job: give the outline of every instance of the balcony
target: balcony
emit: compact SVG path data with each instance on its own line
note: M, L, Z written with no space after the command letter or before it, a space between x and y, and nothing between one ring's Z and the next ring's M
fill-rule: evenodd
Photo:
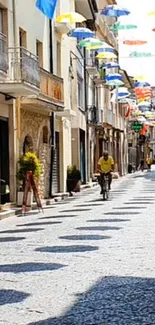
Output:
M97 58L96 60L95 54L96 53L92 52L90 53L90 57L87 58L86 66L87 72L88 70L89 75L96 76L100 75L99 74L99 66Z
M8 66L6 60L7 56L1 56L6 59L0 62L0 66L3 66L4 71L8 67L8 71L5 81L0 75L0 92L7 94L14 97L21 96L26 96L39 93L40 84L39 67L39 62L37 57L25 49L20 47L18 48L8 48Z
M25 106L28 109L33 109L34 111L38 111L51 112L51 110L57 112L63 112L64 110L64 88L63 79L57 76L56 76L40 67L39 72L39 77L40 83L39 94L34 96L30 96L21 99L21 104Z
M98 14L97 13L96 19L96 23L98 32L105 41L115 48L116 52L118 49L118 44L117 40L114 35L113 32L110 31L110 27L108 26L106 17L102 16L104 15Z
M107 108L106 110L105 108L104 121L103 126L107 128L109 128L113 127L113 114L112 110L111 110Z
M88 124L90 127L95 126L97 126L99 123L99 116L97 107L94 105L90 106L88 106Z

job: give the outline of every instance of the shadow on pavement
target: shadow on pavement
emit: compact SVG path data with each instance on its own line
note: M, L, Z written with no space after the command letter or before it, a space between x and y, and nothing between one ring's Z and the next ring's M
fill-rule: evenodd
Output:
M27 228L25 229L21 229L13 230L9 230L1 231L0 234L9 234L24 233L35 232L44 230L44 228L35 228L31 229Z
M7 304L13 304L22 302L24 300L30 296L29 294L23 292L12 290L1 289L0 292L0 306Z
M33 263L29 262L27 263L9 264L0 265L0 273L18 273L35 272L48 271L52 271L57 270L66 266L66 265L50 263Z
M112 238L110 236L94 235L71 235L69 236L63 236L59 237L59 239L74 240L80 241L81 240L93 240L91 241L97 240L101 240L108 239Z
M4 243L3 242L5 243L6 242L15 242L26 239L25 237L1 237L0 239L0 243Z
M152 204L152 202L144 201L138 202L140 201L136 201L132 202L124 202L123 204L127 205L131 205L134 204L132 205L136 204L135 205L140 203L141 204ZM133 208L135 208L134 206ZM127 208L128 208L128 207L127 206Z
M127 207L113 207L114 210L124 210L128 209L126 210L133 209L137 210L140 209L144 209L147 207L137 206L132 206L134 207L129 206ZM129 203L124 203L127 204ZM132 205L132 202L131 203Z
M122 215L124 216L125 215L136 215L141 213L139 212L133 212L129 211L129 212L124 211L126 212L122 212L116 211L118 212L108 212L103 214L106 215L117 215L115 216L119 215L117 216Z
M90 227L92 226L88 227L79 227L75 229L78 230L86 230L95 231L93 230L98 231L104 231L115 230L119 230L123 228L117 227L100 226Z
M60 211L60 213L64 213L75 212L80 212L91 211L91 209L69 209L71 210L66 210Z
M46 221L48 222L42 222L30 223L26 224L16 225L16 227L22 227L29 226L33 226L48 225L53 225L60 224L63 222L55 221L56 222L50 221Z
M109 222L113 223L118 222L127 222L131 220L129 219L120 219L114 218L116 219L103 219L89 220L86 222L92 223L90 222L96 223L100 222L105 223L109 223Z
M102 204L98 203L94 204L90 204L86 203L88 204L85 204L81 205L83 204L74 206L75 207L91 207L102 206Z
M77 297L75 302L63 315L28 324L29 325L105 325L146 325L151 325L155 324L155 306L154 302L155 292L155 279L151 278L125 277L119 277L109 277L101 278L89 291L76 295Z
M77 215L61 215L57 216L50 216L38 218L43 220L50 219L55 218L53 219L62 218L71 218L80 217Z
M94 251L99 249L98 246L79 245L71 245L69 246L58 246L44 247L36 248L35 251L45 253L76 253Z

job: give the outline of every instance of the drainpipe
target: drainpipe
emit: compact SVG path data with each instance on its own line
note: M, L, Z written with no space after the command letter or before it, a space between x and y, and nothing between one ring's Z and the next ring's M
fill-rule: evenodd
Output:
M86 61L86 50L84 47L84 94L85 110L86 127L86 138L85 155L86 160L85 167L85 182L87 182L89 175L88 176L89 166L89 136L88 119L88 113L87 96L87 78Z
M50 165L50 169L49 186L49 197L52 197L52 193L53 177L54 158L55 150L55 116L54 112L51 112L50 115L50 140L51 150ZM49 20L49 43L50 61L50 72L53 73L53 35L52 20Z

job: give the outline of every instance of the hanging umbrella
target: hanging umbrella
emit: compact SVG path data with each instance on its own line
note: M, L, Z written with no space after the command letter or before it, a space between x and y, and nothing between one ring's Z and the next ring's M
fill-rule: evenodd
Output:
M108 81L117 80L115 79L119 80L122 80L123 78L124 77L120 74L114 73L116 74L109 74L104 78Z
M147 87L151 85L147 82L135 82L134 85L135 89L137 86L138 88L141 87Z
M146 81L146 77L141 75L137 75L139 76L136 76L132 79L135 81Z
M116 62L106 62L108 63L104 63L101 68L103 69L107 69L120 68L119 64Z
M108 5L101 11L101 15L113 17L117 17L129 15L130 13L131 12L127 9L121 7L117 5Z
M78 38L76 39L90 38L88 37L92 38L94 35L95 37L95 33L90 30L90 29L82 27L79 27L72 30L72 31L68 33L68 36Z
M69 24L76 23L80 23L87 20L86 19L86 18L78 13L76 12L66 12L62 14L56 18L56 21L59 23L71 23Z
M151 11L148 13L148 16L154 16L155 14L155 10Z
M151 103L147 101L144 101L138 104L139 109L141 106L146 106L147 107L151 106Z
M114 23L111 27L110 30L114 32L117 31L126 30L135 29L139 26L131 24L122 24L119 22Z
M147 43L147 41L143 40L127 40L123 41L123 44L128 45L142 45Z
M114 48L105 42L104 41L100 41L103 43L95 45L94 44L92 45L88 45L87 48L89 50L97 50L106 48L111 49L115 50L114 49Z
M123 81L119 80L111 80L113 81L108 81L105 83L109 86L117 87L118 86L124 85Z
M119 100L119 103L124 104L128 104L129 103L129 99L125 98L123 98Z
M95 57L98 59L114 59L118 57L113 53L108 53L104 52L106 53L100 53Z
M107 52L112 53L114 53L114 49L110 47L105 47L103 48L97 49L96 52L101 53ZM86 49L91 49L89 47Z
M142 57L146 58L145 57L149 58L147 57L152 57L152 54L149 52L138 52L134 51L136 52L131 52L129 56L129 57L134 58L144 58Z
M96 46L105 46L106 44L105 42L100 40L96 38L87 38L79 42L79 46L81 47Z

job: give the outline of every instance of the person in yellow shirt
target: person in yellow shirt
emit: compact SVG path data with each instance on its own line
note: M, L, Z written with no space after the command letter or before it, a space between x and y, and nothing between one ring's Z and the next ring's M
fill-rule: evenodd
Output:
M147 165L149 170L151 169L152 160L150 156L148 155L147 159L146 160Z
M112 176L111 172L114 171L114 161L111 155L110 157L107 151L104 151L103 154L102 158L101 156L98 162L98 171L101 173L107 174L109 177L109 190L111 189L112 177ZM102 188L101 190L101 195L102 193Z

